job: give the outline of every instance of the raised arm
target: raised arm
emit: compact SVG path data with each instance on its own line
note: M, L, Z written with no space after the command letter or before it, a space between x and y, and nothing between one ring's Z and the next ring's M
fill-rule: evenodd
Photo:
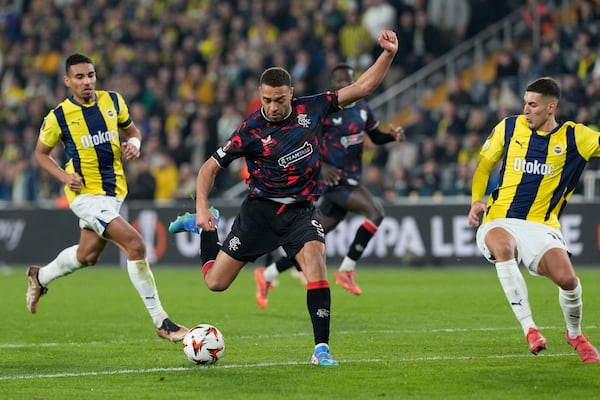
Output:
M383 51L372 66L367 69L355 82L350 85L343 88L338 91L338 102L341 107L352 103L371 94L379 85L383 80L387 72L398 49L398 40L395 32L390 30L383 30L379 36L378 41Z

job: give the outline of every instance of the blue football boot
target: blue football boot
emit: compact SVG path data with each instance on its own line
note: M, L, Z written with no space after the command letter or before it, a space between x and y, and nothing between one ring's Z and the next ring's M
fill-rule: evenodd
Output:
M192 213L186 212L185 214L178 216L175 220L170 223L168 230L171 233L187 232L199 234L201 230L200 228L196 226L196 213ZM215 218L215 227L218 227L220 217L219 212L217 209L211 206L209 210Z

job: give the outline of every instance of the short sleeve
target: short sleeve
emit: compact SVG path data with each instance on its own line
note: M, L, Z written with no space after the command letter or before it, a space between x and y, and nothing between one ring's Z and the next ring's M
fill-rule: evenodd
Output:
M60 141L62 133L60 128L56 117L54 111L50 111L44 119L40 128L39 135L39 141L49 147L53 147Z

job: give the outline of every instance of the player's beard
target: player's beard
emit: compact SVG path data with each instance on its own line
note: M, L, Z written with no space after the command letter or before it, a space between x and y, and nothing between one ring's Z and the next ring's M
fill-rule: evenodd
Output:
M81 90L81 97L85 102L86 103L92 103L95 99L94 87L86 87Z
M264 109L264 107L262 111L266 118L266 119L272 122L279 122L284 120L290 116L291 112L291 108L287 109L288 110L283 110L283 112L278 112L280 111L273 113L274 112L266 113Z

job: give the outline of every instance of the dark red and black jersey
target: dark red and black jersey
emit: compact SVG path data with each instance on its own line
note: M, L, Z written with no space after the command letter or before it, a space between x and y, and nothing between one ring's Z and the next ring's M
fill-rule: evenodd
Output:
M354 104L329 115L325 121L323 129L323 142L321 148L324 163L330 164L341 170L340 184L349 183L354 186L360 182L362 171L363 144L365 134L377 128L379 124L365 100L359 100Z
M260 109L247 118L232 135L226 144L217 150L212 156L224 169L236 158L245 157L249 174L249 197L284 198L292 198L298 201L306 200L315 201L322 192L318 180L321 162L320 150L322 138L323 123L327 115L339 110L336 93L327 92L321 94L291 99L291 115L283 121L271 122L266 119Z

